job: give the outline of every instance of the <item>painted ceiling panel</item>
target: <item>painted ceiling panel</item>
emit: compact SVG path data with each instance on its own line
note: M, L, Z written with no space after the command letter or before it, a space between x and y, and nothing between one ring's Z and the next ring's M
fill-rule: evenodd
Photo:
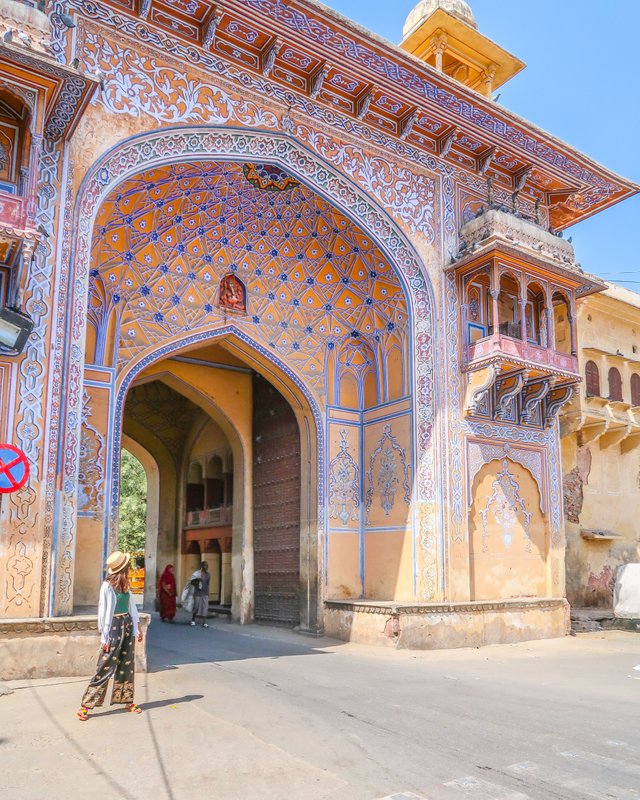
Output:
M94 227L92 274L96 292L101 282L119 316L120 359L133 357L167 335L219 324L227 312L219 306L219 283L226 274L235 273L247 287L247 313L232 320L286 359L294 359L311 385L324 395L327 346L342 348L354 335L367 340L383 359L389 332L406 332L408 316L404 294L393 268L368 236L318 194L288 178L281 168L230 163L201 162L175 164L149 170L126 181L113 191L101 207Z

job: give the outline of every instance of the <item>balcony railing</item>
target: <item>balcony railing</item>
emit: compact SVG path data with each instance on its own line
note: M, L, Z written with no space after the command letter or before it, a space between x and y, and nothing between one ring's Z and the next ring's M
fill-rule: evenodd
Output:
M233 511L232 506L218 508L194 511L188 512L186 516L186 528L227 526L232 523Z
M563 353L528 342L523 342L519 336L506 335L500 332L492 334L466 346L466 364L471 365L488 360L493 356L502 356L536 366L558 370L563 372L578 373L578 364L577 357L570 354ZM519 328L516 333L520 334Z

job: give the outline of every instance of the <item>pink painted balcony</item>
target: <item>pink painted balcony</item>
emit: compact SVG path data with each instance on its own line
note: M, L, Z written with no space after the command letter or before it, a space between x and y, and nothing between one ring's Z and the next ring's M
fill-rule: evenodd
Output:
M465 346L464 361L464 369L471 370L480 368L492 363L499 362L504 363L506 368L510 365L528 367L540 372L555 372L574 375L578 375L578 362L577 357L570 354L564 353L500 333L494 333Z
M188 512L186 516L186 528L227 526L232 523L233 511L233 506L231 506Z
M0 189L0 226L14 230L21 230L26 227L27 219L27 198L15 195L9 192Z

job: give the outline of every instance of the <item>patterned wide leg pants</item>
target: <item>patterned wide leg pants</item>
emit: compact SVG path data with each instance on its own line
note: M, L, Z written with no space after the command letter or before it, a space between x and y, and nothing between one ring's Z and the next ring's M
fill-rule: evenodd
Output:
M113 675L114 679L111 701L111 705L134 703L135 653L135 639L132 620L129 614L120 616L114 616L109 636L110 648L108 652L100 651L95 675L89 684L84 694L81 705L90 709L104 704L109 680Z

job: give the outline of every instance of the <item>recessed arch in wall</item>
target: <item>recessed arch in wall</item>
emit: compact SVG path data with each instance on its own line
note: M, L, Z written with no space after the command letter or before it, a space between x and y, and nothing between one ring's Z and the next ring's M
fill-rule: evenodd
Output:
M86 290L88 284L93 223L101 203L111 189L129 177L151 166L202 159L268 163L280 165L304 186L310 187L370 235L390 262L404 288L410 312L415 314L409 356L415 358L410 383L416 402L415 459L419 466L416 483L416 497L420 500L433 500L437 481L434 468L435 458L433 435L433 297L419 260L394 222L371 198L325 161L295 141L286 137L258 131L206 128L181 128L158 131L135 137L119 145L103 156L86 177L80 193L76 211L77 232L73 256L75 297L70 306L73 310L72 335L69 344L69 380L67 393L66 430L62 443L66 492L61 506L66 528L73 531L75 511L71 488L76 479L74 448L76 429L74 413L78 391L82 384L82 360L75 349L83 337L86 318ZM148 357L158 357L165 344L159 348L150 349L137 355L127 367L134 368ZM60 576L73 561L66 554L72 550L72 537L58 559ZM168 336L175 346L199 335L190 331L183 336ZM319 435L316 445L319 453L324 447ZM322 493L322 479L318 489Z

